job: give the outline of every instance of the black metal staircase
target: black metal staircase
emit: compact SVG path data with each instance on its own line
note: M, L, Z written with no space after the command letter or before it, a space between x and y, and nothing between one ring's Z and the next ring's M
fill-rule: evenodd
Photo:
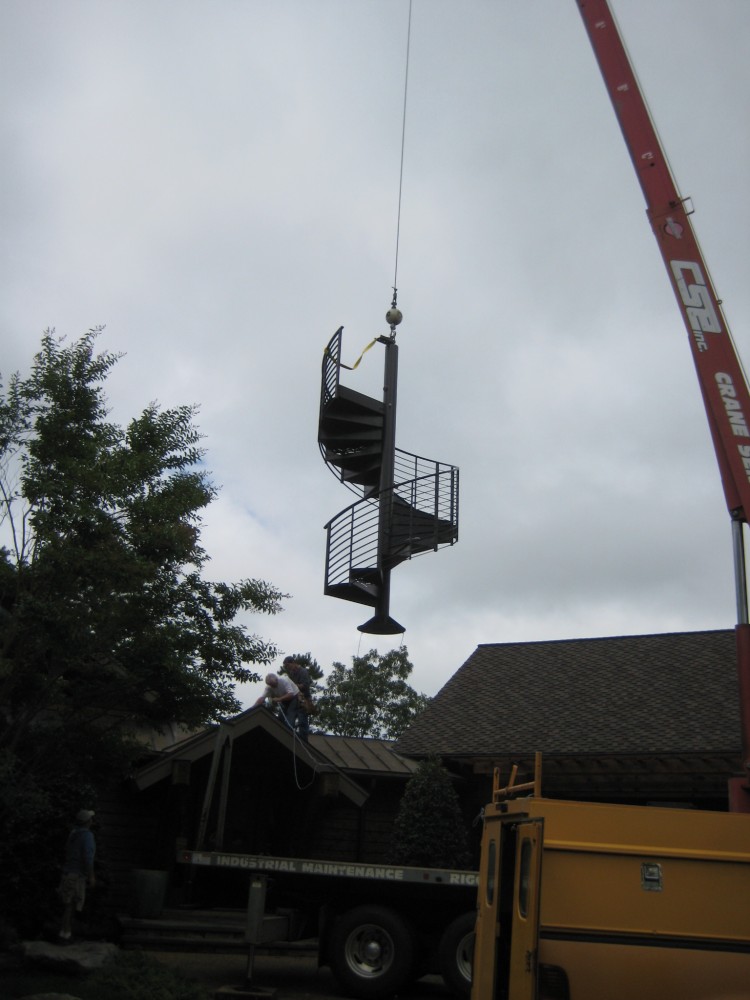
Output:
M376 400L340 384L342 327L330 340L323 358L318 441L325 462L338 479L355 492L360 498L328 522L324 594L374 607L377 613L359 630L379 634L391 634L404 630L389 614L390 571L400 563L416 555L456 543L458 536L458 468L397 449L391 443L396 426L388 426L389 418L395 419L395 384L392 399ZM383 336L381 340L395 355L395 344Z

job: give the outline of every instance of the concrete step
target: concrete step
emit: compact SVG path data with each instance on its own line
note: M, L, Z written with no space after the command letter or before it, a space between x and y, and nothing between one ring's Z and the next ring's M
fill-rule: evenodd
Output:
M227 952L246 951L249 945L245 938L247 915L244 910L164 910L159 918L144 918L122 915L118 917L121 933L122 948L141 948L153 950L212 951ZM315 943L290 941L290 913L264 915L257 945L265 946L274 945L291 949L296 955L301 951L315 951Z

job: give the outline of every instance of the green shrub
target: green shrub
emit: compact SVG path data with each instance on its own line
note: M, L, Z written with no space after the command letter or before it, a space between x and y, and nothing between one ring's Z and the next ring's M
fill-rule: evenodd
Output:
M437 758L432 757L420 762L412 778L407 783L394 824L392 848L394 863L412 866L447 868L468 868L470 861L467 831L462 815L459 801L449 773Z

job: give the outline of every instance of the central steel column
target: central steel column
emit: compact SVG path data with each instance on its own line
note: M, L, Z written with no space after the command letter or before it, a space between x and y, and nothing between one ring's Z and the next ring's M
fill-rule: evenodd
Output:
M379 576L377 603L373 617L358 627L359 631L371 634L398 634L405 631L402 625L389 616L390 591L390 556L394 495L396 414L398 369L398 349L393 330L390 337L382 336L378 340L385 345L383 400L384 404L382 457L379 490L378 552L377 565Z

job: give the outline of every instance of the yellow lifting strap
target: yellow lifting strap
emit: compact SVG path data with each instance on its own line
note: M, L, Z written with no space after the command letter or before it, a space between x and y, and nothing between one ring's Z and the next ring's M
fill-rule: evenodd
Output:
M339 362L339 367L352 371L358 367L364 356L378 340L377 336L367 344L352 367ZM330 356L330 353L327 347L324 352L324 356Z

